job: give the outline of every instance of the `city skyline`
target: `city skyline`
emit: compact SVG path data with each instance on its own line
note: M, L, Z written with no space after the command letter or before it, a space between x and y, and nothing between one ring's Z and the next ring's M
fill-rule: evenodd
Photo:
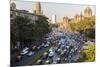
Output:
M44 2L40 2L41 4L41 8L43 12L43 14L47 16L50 20L52 19L52 15L54 15L54 13L57 17L57 22L61 22L63 17L66 16L68 16L70 18L75 18L73 17L77 14L81 14L82 13L83 14L84 9L88 6L92 9L92 12L94 16L96 14L95 10L95 8L96 10L95 5L84 5L75 4L61 3L52 3ZM28 10L29 12L33 12L35 9L35 1L14 1L16 5L17 10L18 9L20 9L23 10L21 9Z

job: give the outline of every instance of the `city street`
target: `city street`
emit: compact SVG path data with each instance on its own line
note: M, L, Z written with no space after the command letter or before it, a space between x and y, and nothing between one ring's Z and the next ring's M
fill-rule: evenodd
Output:
M38 50L40 51L35 51L35 54L30 56L27 55L27 54L23 56L21 61L17 62L16 65L18 66L23 65L21 66L26 65L40 64L39 60L41 60L42 63L41 64L45 64L58 63L68 63L77 61L81 56L80 57L80 52L82 49L84 42L83 38L78 34L74 33L68 33L70 32L66 33L60 32L56 29L52 29L54 30L50 33L46 35L48 36L46 39L46 44L43 45L42 49ZM47 52L47 57L45 58L43 54L45 54L43 53ZM43 46L47 44L49 46Z

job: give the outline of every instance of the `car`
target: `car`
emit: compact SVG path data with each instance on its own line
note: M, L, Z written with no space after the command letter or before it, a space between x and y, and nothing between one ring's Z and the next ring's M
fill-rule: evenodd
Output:
M48 47L49 45L47 42L44 46L44 47Z
M44 46L46 44L42 43L41 46Z
M36 53L31 51L26 55L30 56L35 54Z
M68 50L70 46L66 46L66 47Z
M63 57L65 54L65 52L63 50L60 55Z
M57 63L60 63L61 59L59 58L57 58Z
M49 52L52 52L53 51L53 47L52 46L49 50Z
M58 56L61 52L61 49L58 49L57 52Z
M65 52L68 50L65 48L64 51Z
M19 54L24 55L28 53L28 51L23 51L25 52L22 52Z
M27 51L29 48L25 47L22 51L23 52Z
M33 46L32 49L34 52L37 48L37 46Z
M57 63L56 59L54 62L53 60L53 64L56 64Z
M53 58L54 54L54 52L50 52L49 54L49 58Z
M42 60L40 58L36 63L37 65L41 65L42 64Z
M46 52L44 53L42 58L45 59L48 57L48 53Z
M20 54L23 55L27 54L29 51L29 47L28 49L27 47L23 49Z
M50 60L46 60L45 63L46 64L50 64Z
M37 49L40 50L42 49L42 46L38 46Z

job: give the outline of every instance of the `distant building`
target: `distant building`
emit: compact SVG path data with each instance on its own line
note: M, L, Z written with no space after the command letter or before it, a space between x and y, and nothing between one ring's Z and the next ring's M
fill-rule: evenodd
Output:
M41 6L40 2L36 2L35 4L35 8L34 13L37 15L42 15L43 13L42 9L41 11Z
M59 28L60 29L65 32L66 31L70 31L70 28L69 19L66 15L64 18L63 16L63 21L58 24Z
M88 17L86 18L92 17L92 9L90 7L86 7L88 8L85 8L84 13L84 17Z
M52 21L51 21L54 25L57 21L56 20L56 15L52 15Z
M92 9L90 7L86 7L83 12L84 12L82 15L82 11L80 14L76 14L74 17L74 18L69 19L67 16L63 17L63 21L59 23L58 22L58 27L63 30L66 31L66 30L69 31L71 30L70 25L70 23L76 23L82 21L80 20L88 19L92 19L90 18L95 19L95 16L92 15Z
M35 22L38 18L38 16L33 13L28 12L30 11L24 10L20 10L16 8L16 4L13 2L11 2L10 5L10 16L11 20L15 18L17 16L27 17L32 20L31 21L32 23L36 23Z
M69 20L67 16L63 17L63 22L67 22L65 23L69 22Z
M76 16L74 18L74 22L78 22L84 19L84 17L81 13L80 15L76 14Z
M84 10L82 15L82 11L80 15L76 14L76 16L74 18L74 22L78 22L85 19L92 18L93 17L92 13L92 9L88 6L88 8L87 6Z

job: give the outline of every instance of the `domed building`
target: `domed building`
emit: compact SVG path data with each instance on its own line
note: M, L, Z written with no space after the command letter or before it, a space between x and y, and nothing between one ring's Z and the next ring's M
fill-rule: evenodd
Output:
M84 17L88 18L91 17L92 17L92 9L90 7L86 7L88 8L85 8L84 13Z

